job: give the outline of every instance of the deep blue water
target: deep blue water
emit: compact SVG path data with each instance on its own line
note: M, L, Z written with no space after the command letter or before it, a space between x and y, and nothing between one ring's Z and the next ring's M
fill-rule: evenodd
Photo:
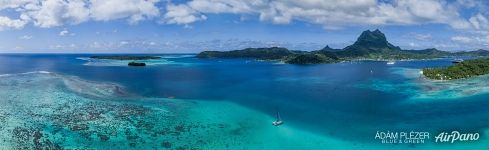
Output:
M400 84L406 81L405 77L392 73L392 67L409 68L417 69L427 67L447 66L451 64L450 59L398 62L393 66L389 66L384 62L369 61L314 65L301 65L279 64L277 62L255 61L247 59L200 59L192 57L168 59L179 63L174 64L150 66L139 68L123 66L85 66L86 61L77 58L91 55L43 54L1 54L0 59L0 74L21 73L35 71L45 71L78 76L87 80L115 82L125 86L131 92L150 97L174 97L180 99L193 99L215 101L231 101L256 110L272 115L279 109L284 120L289 124L315 132L356 140L370 140L377 130L391 130L412 129L438 131L454 129L476 131L489 126L489 95L485 94L461 98L457 100L437 100L432 102L403 104L411 96L398 92L385 92L372 89L362 88L355 86L360 83L366 83L372 79L380 79Z

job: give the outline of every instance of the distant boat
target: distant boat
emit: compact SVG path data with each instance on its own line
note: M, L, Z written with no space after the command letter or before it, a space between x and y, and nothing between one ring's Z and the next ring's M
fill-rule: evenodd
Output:
M389 61L388 60L387 65L394 65L395 63L395 61Z
M456 59L451 62L453 63L460 63L464 61L463 59Z
M276 116L277 114L276 118L277 116L277 120L273 121L272 124L272 125L277 126L284 124L283 123L283 121L282 121L279 113L278 110Z

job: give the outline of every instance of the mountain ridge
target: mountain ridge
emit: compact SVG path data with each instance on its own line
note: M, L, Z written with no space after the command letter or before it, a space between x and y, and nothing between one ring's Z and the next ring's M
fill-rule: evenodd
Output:
M368 30L363 31L354 43L342 49L334 49L326 45L323 49L312 51L303 51L289 50L286 48L279 47L263 48L248 48L239 50L225 51L203 51L196 56L199 58L252 58L266 60L280 60L287 63L298 64L306 64L329 63L359 59L384 60L418 59L428 59L452 56L489 56L489 51L480 49L475 51L451 52L439 50L435 48L431 48L420 50L405 50L388 42L387 37L379 30L377 29L373 31Z

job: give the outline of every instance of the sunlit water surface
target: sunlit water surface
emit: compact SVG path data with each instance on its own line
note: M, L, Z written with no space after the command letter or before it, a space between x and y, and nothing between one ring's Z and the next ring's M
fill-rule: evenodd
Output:
M420 68L450 65L450 59L411 61L400 61L393 65L375 61L364 61L317 65L291 65L278 62L257 61L246 59L198 59L190 55L160 55L165 59L146 61L147 67L126 67L127 61L93 60L87 55L66 55L2 54L0 59L0 144L5 148L26 148L30 149L44 147L57 148L144 149L336 149L340 147L344 149L430 149L439 148L460 149L488 147L486 130L489 126L489 84L487 76L455 81L431 81L420 76ZM407 132L412 131L426 131L433 135L422 144L384 144L374 138L377 131ZM482 134L478 141L450 143L435 143L433 138L436 134L455 130ZM276 127L271 125L277 110L286 124Z

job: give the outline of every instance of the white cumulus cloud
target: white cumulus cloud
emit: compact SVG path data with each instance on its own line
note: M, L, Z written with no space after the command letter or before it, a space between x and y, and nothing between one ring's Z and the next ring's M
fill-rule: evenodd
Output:
M27 25L27 21L19 19L12 19L8 17L2 16L0 16L0 31L7 29L19 29L23 28L26 23Z
M183 4L172 6L164 16L171 16L173 23L182 24L186 24L204 19L195 19L210 13L228 13L245 15L250 14L258 15L260 20L280 24L286 24L296 20L322 25L326 28L336 28L346 26L369 25L405 25L435 23L446 24L454 28L468 28L470 25L467 20L460 16L457 5L443 1L435 0L395 0L388 2L373 0L303 0L299 1L295 0L283 0L279 1L259 0L193 0Z
M60 30L59 36L73 36L76 34L69 31L65 28L65 30L64 28L61 32Z
M19 9L22 15L27 16L28 20L32 20L36 26L48 28L49 27L60 26L66 24L78 24L87 21L89 18L89 11L86 7L87 4L81 0L73 0L69 1L61 0L46 0L36 3L35 2L29 3Z
M124 18L128 18L129 23L136 23L144 19L156 17L160 15L159 9L154 5L160 1L156 0L91 0L91 4L90 8L91 12L91 16L96 20L100 20L105 21Z
M206 20L207 18L206 16L201 14L194 9L186 5L175 5L171 4L167 6L167 12L163 17L163 21L169 24L187 24L202 20Z
M39 27L49 27L62 26L68 24L74 25L88 21L107 21L119 19L125 19L132 25L144 20L153 19L169 24L179 24L186 25L207 19L208 14L218 14L225 13L252 16L256 16L262 21L267 21L278 24L287 24L293 21L302 21L323 26L328 29L335 29L347 26L378 25L410 25L435 23L448 25L456 29L481 28L488 21L481 13L470 18L464 18L459 13L462 8L471 8L476 7L482 9L478 1L470 0L447 1L441 0L394 0L390 1L378 0L284 0L277 1L263 0L192 0L177 4L167 1L153 0L14 0L0 0L0 10L13 9L20 15L16 18L12 19L6 16L1 16L0 29L15 28L21 28L26 24L30 22Z
M489 22L487 18L481 14L480 13L476 15L471 17L469 20L469 21L475 29L489 29Z
M155 6L160 0L0 0L0 10L11 9L15 10L19 14L17 19L11 19L5 16L0 16L0 29L13 28L21 28L27 23L31 22L36 26L46 28L67 25L74 25L91 20L98 21L106 21L118 19L127 19L129 23L134 24L143 20L160 16L159 8Z

